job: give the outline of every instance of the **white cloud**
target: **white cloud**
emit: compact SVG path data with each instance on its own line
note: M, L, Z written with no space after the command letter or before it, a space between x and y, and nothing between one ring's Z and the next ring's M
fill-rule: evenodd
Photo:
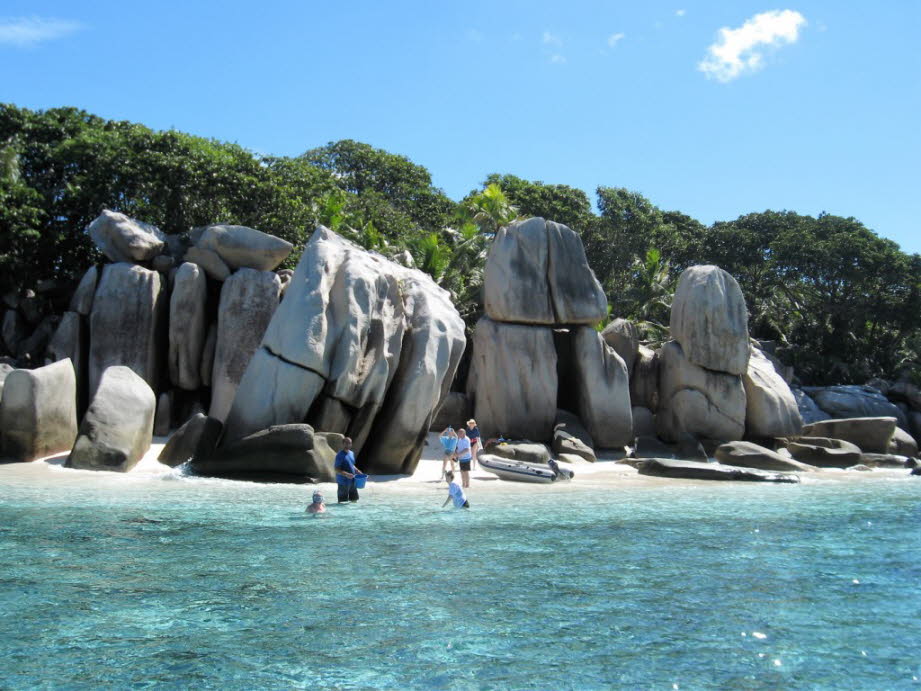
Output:
M73 21L35 17L14 18L0 19L0 45L11 45L21 47L33 45L45 41L58 39L84 28L81 24Z
M562 47L563 41L557 36L548 31L544 31L542 38L542 42L547 45Z
M774 10L755 15L746 21L741 27L734 29L724 27L719 30L719 40L708 47L708 55L696 66L708 77L725 83L745 74L753 73L763 67L766 49L775 49L785 44L795 43L798 39L800 29L806 25L806 19L799 12L792 10Z
M675 11L675 15L678 17L682 17L686 15L686 10L684 9L679 9Z
M557 54L553 54L549 59L552 64L565 64L567 61L564 55Z
M609 36L607 40L607 44L610 48L614 48L618 42L622 40L626 34L618 32L613 34Z

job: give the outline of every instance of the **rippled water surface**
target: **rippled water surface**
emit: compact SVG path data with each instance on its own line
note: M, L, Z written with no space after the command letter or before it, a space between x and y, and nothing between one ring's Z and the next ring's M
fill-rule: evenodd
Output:
M743 484L660 484L626 490L577 487L472 491L470 512L440 510L444 486L406 492L370 484L357 506L332 507L328 518L307 518L302 514L310 489L175 477L124 477L49 469L24 476L0 469L0 687L343 688L702 688L917 688L921 662L921 480L900 474L772 487Z

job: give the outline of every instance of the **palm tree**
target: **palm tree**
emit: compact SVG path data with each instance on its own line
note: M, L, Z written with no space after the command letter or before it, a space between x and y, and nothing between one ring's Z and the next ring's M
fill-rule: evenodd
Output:
M497 183L491 183L481 192L470 198L466 209L472 221L478 225L481 232L494 236L500 228L507 225L519 217L517 208L511 204L508 198Z

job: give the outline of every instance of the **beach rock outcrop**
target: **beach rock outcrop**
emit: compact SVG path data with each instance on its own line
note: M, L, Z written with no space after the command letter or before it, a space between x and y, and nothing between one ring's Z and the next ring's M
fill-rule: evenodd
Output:
M113 262L140 262L147 261L161 253L165 245L164 234L154 226L131 218L121 213L111 211L107 209L88 226L87 231L98 248Z
M552 439L552 451L555 456L562 454L577 456L589 462L595 462L597 459L591 444L585 441L592 442L591 437L583 427L577 417L563 411L558 411ZM566 416L561 419L561 412Z
M314 453L314 429L307 424L285 424L271 427L222 446L219 452L207 459L194 457L191 464L192 471L202 475L222 477L237 477L256 480L267 480L332 482L336 480L332 460L327 453Z
M551 457L550 451L546 445L525 440L519 441L496 442L486 444L483 449L484 453L501 458L535 464L547 464Z
M116 263L105 266L96 291L90 316L89 390L92 397L105 370L114 365L128 367L145 380L151 388L158 388L166 336L167 302L161 274L134 264Z
M475 331L472 369L475 373L475 417L485 438L501 435L505 437L547 440L551 438L556 415L558 390L557 359L552 330L545 327L501 323L484 316L478 321Z
M69 309L83 316L87 316L91 313L95 291L97 286L99 273L96 266L92 266L84 274L71 298Z
M804 424L808 424L832 418L832 416L820 409L813 399L801 389L797 388L790 388L796 402L799 412Z
M659 352L640 344L630 380L630 396L632 405L645 407L654 413L657 411L659 403Z
M278 306L280 291L280 281L275 273L245 268L237 271L223 283L218 314L217 334L212 375L212 399L208 416L224 421L233 403L238 386L254 353L259 347L265 332Z
M802 429L803 423L796 401L788 385L777 372L772 362L758 349L752 347L747 371L743 376L746 399L746 408L745 419L747 436L755 438L768 438L798 435Z
M773 471L792 472L800 471L809 472L817 470L817 468L800 461L789 458L762 446L750 442L740 441L734 441L720 446L716 449L715 456L716 460L727 465Z
M176 467L194 458L203 459L210 459L218 443L223 427L220 421L198 413L189 418L184 424L175 431L164 446L158 457L159 462L172 467Z
M821 437L845 440L858 446L865 453L888 453L889 445L896 428L896 417L868 417L864 418L836 419L817 422L803 427L802 436L807 437Z
M185 263L191 263L200 267L208 277L218 282L222 282L229 278L231 271L230 269L217 253L210 250L196 247L191 247L185 253L183 258Z
M671 310L671 335L681 346L688 361L706 369L738 375L746 374L749 358L749 340L747 311L743 294L737 282L730 274L716 266L691 266L683 272L679 279Z
M742 439L745 429L746 395L741 376L705 369L693 363L686 358L681 345L673 341L663 346L660 357L659 409L656 416L658 435L667 441L677 441L687 434L697 438L707 438L729 441Z
M484 298L486 315L493 321L548 325L593 325L607 316L607 303L604 293L588 264L580 237L566 226L535 217L500 228L490 249L485 269Z
M816 467L847 468L859 463L862 455L860 448L856 445L843 440L818 437L809 437L801 436L786 441L786 448L793 458L799 461Z
M227 442L274 425L321 419L332 421L338 428L323 430L352 436L362 469L381 473L411 473L418 462L434 410L448 391L465 346L464 325L448 294L426 275L365 251L321 226L310 239L287 290L241 380L225 426ZM376 438L372 448L364 449L364 442L373 433Z
M430 430L440 432L449 426L456 428L465 425L466 421L470 419L468 398L464 393L452 391L448 393L441 403L432 421Z
M620 318L616 318L604 328L601 334L606 344L615 350L624 362L629 375L632 375L634 364L639 353L640 342L637 328L633 322Z
M79 434L66 463L66 467L81 469L127 472L137 464L151 446L156 404L156 397L150 386L130 368L123 366L113 366L105 369L101 376L94 396L79 428Z
M293 249L293 245L282 239L245 226L216 224L195 230L195 246L200 249L212 251L217 254L226 265L232 269L248 268L260 271L273 271L286 259Z
M76 379L72 363L67 359L32 370L16 369L9 373L3 384L3 395L0 401L0 456L6 461L29 462L40 458L69 450L77 435Z
M629 376L624 362L614 349L607 345L601 335L591 327L577 327L572 330L573 364L576 375L579 416L591 435L596 446L602 448L622 447L633 441L633 424L629 388Z
M901 410L876 389L868 386L843 385L827 387L803 387L804 392L811 396L820 409L827 412L830 417L838 419L884 417L895 417L900 425L908 424Z
M785 483L799 483L799 477L793 473L774 473L767 471L713 463L655 458L646 460L637 466L640 474L661 477L729 481L751 481Z
M187 390L196 390L203 384L200 375L200 366L205 339L207 335L207 281L204 272L195 264L186 262L179 266L175 274L170 300L168 360L170 379L174 386Z
M888 453L910 457L914 457L918 455L918 445L915 439L907 432L898 426L894 431L888 447Z

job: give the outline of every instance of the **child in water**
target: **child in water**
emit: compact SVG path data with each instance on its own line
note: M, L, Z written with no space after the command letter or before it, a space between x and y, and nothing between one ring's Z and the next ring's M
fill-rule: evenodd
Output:
M449 494L442 506L442 508L447 505L449 501L453 500L455 508L469 508L469 502L466 497L462 487L454 481L454 476L453 472L449 471L445 474L445 478L449 484L448 490Z
M323 496L321 492L318 490L313 493L312 502L305 511L312 514L318 514L325 513L326 509Z

